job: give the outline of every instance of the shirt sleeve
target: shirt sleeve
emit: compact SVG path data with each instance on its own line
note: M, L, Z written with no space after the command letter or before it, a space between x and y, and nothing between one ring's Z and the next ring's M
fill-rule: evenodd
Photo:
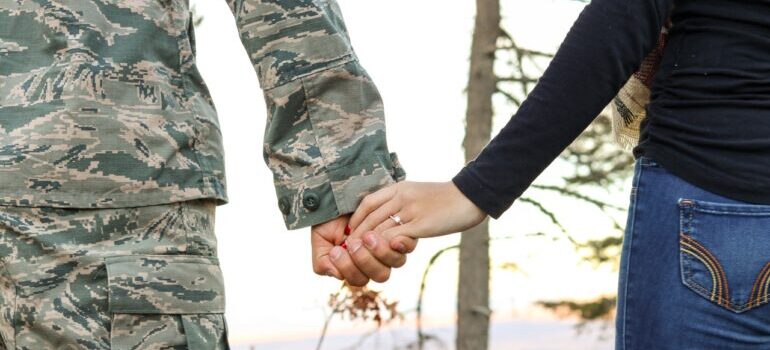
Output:
M530 185L543 170L599 115L638 68L647 54L654 49L675 0L592 0L579 14L543 75L512 118L479 155L476 159L468 163L453 179L458 188L473 202L493 218L498 218Z
M334 0L227 0L236 20L242 41L256 70L267 103L268 115L264 139L264 159L273 174L278 203L288 229L296 229L324 222L355 211L364 195L405 178L405 174L394 153L389 152L386 141L386 131L382 99L371 78L358 61L350 43L339 7Z

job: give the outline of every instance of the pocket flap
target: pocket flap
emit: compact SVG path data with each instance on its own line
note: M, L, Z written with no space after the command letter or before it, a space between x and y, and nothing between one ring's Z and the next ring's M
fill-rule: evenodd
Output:
M223 313L225 308L224 288L221 270L217 259L213 257L182 255L136 255L130 256L111 257L106 259L109 294L109 310L114 313L180 314Z

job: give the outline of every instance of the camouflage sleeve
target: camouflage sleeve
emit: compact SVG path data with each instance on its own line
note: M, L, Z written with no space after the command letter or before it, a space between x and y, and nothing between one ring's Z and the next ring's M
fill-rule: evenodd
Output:
M395 154L388 151L382 100L376 87L367 73L359 63L351 46L339 8L334 0L227 0L237 22L242 41L254 65L266 98L268 115L265 133L264 158L273 175L279 206L288 229L296 229L324 222L355 210L363 196L389 184L402 180L406 176Z

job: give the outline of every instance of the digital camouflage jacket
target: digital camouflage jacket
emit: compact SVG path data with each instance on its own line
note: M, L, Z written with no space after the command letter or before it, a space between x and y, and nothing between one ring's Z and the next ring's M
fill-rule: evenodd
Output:
M194 34L188 0L0 0L0 205L82 208L105 208L153 205L197 198L216 198L221 205L227 201L221 132L212 99L196 67ZM279 207L289 229L309 226L354 211L362 196L405 177L404 172L386 145L383 105L379 93L352 50L338 5L334 0L227 0L267 101L268 111L263 150L265 161L273 173Z

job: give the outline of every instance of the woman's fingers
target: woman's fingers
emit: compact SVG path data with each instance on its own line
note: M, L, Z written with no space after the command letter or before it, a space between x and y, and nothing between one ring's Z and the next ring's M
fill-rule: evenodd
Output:
M343 247L336 246L330 251L329 256L333 264L343 277L350 285L360 287L365 286L369 280L364 273L359 270L348 253Z
M390 276L390 268L385 265L372 255L368 249L364 249L364 245L369 245L373 243L376 249L377 244L376 240L373 242L369 241L365 242L361 239L356 239L354 238L347 241L347 247L351 257L356 267L367 277L377 282L381 283L387 281ZM380 243L379 245L389 249L385 244Z
M381 234L384 239L389 242L390 248L402 253L411 253L415 248L418 240L411 238L420 235L416 230L417 225L410 222L408 222L402 225L399 225L384 231Z
M390 248L403 254L407 254L413 252L416 248L418 241L417 239L406 236L397 236L390 240Z
M379 208L383 204L391 199L396 193L396 184L391 186L387 187L368 195L363 199L356 211L352 216L349 222L349 227L356 229L364 220L369 214Z
M413 238L405 236L399 236L395 238L396 244L389 244L392 242L386 239L381 233L391 229L399 225L393 220L389 218L378 225L374 230L375 232L369 232L364 234L364 239L371 233L377 238L387 243L380 245L375 249L370 249L373 255L386 265L393 267L402 267L406 260L405 254L410 253L414 250L417 244L417 240Z
M399 202L396 198L392 198L384 203L376 209L368 214L361 223L356 226L351 226L353 229L352 237L360 237L363 233L374 230L375 228L386 220L392 221L394 223L396 221L390 218L393 214L400 212L400 206ZM408 218L401 217L405 222Z
M364 245L371 255L384 265L396 268L403 266L406 262L406 258L405 254L400 253L390 248L389 242L382 237L379 233L372 231L364 233L362 238Z
M376 226L373 230L373 231L378 232L383 232L398 225L398 223L389 217L388 218L384 220ZM400 218L402 217L400 213L396 214L397 216L398 214Z

